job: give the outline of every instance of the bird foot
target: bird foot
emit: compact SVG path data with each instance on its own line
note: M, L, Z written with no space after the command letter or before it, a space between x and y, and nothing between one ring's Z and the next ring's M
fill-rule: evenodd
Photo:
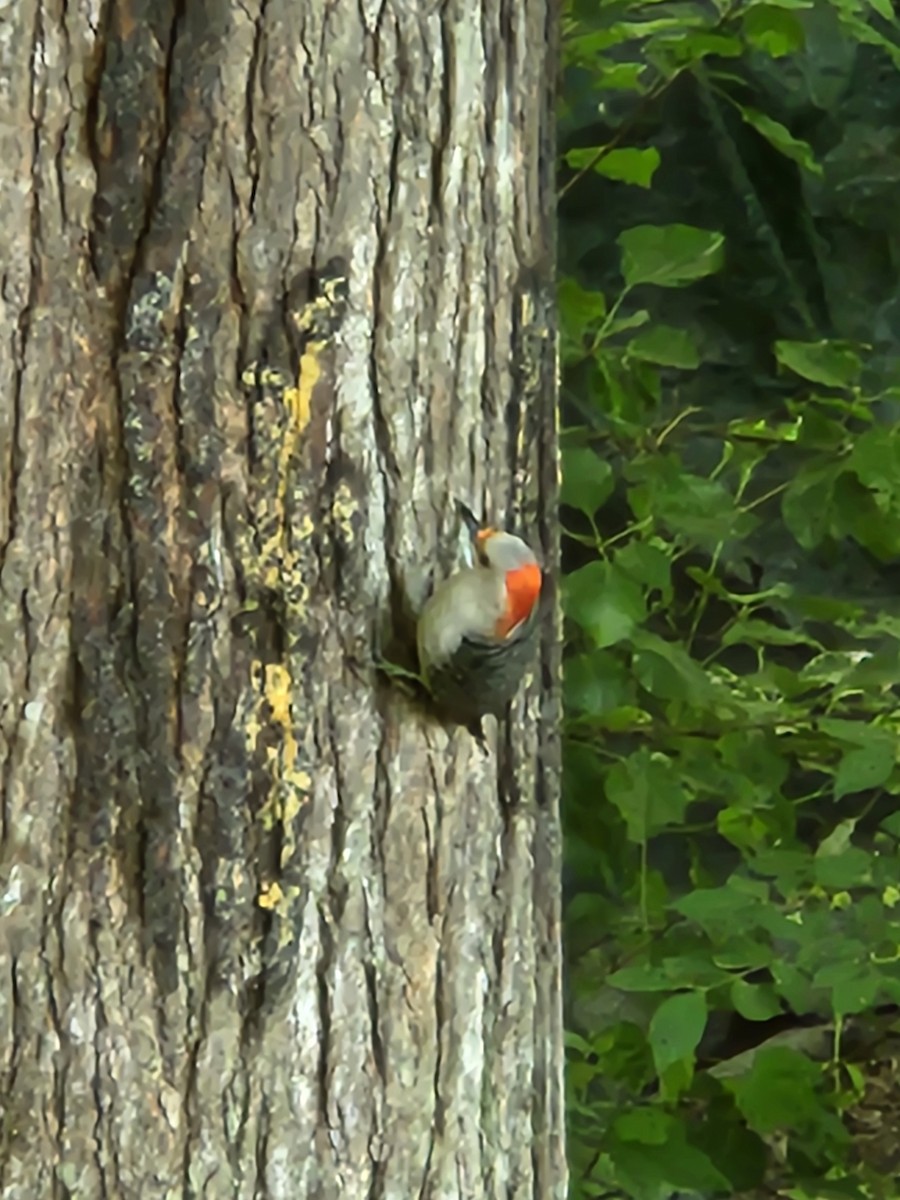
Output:
M378 671L395 681L399 689L410 695L415 695L417 691L425 686L422 677L417 673L389 660L376 655L372 661Z
M483 729L482 720L479 718L472 720L465 725L466 730L474 739L485 756L490 756L490 750Z

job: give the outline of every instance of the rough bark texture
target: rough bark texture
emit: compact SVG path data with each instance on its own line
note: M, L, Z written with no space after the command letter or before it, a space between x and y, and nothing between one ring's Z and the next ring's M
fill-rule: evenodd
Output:
M0 1104L0 1195L5 1200L196 1197L490 1198L563 1196L555 631L549 616L540 667L485 756L466 732L440 726L378 680L370 661L385 624L421 603L452 539L454 494L526 529L553 565L554 361L547 290L552 270L554 21L544 0L332 2L288 0L20 0L0 16L0 214Z

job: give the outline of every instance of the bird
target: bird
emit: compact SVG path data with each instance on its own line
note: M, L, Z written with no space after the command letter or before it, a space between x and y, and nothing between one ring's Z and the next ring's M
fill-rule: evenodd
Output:
M536 555L523 538L481 523L463 503L457 505L469 538L468 562L438 585L420 613L416 633L420 678L437 707L449 719L468 728L481 740L481 719L489 714L499 718L518 690L536 652L543 574Z

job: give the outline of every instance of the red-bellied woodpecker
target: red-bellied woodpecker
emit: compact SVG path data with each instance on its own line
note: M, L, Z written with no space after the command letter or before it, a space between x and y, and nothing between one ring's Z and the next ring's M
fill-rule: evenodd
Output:
M520 685L535 652L542 573L535 554L523 540L511 534L481 526L468 509L459 505L471 541L473 562L441 582L423 608L416 629L421 678L437 704L448 716L480 733L480 717L489 714L500 716Z

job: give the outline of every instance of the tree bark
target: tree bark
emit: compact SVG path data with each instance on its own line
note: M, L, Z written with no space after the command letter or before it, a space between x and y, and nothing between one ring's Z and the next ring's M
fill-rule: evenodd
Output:
M0 1197L206 1198L563 1198L556 629L548 617L539 667L484 753L465 730L446 728L378 678L372 655L450 563L456 495L525 530L554 569L553 102L555 20L544 0L360 3L278 0L19 1L4 18L0 257L0 1046Z

